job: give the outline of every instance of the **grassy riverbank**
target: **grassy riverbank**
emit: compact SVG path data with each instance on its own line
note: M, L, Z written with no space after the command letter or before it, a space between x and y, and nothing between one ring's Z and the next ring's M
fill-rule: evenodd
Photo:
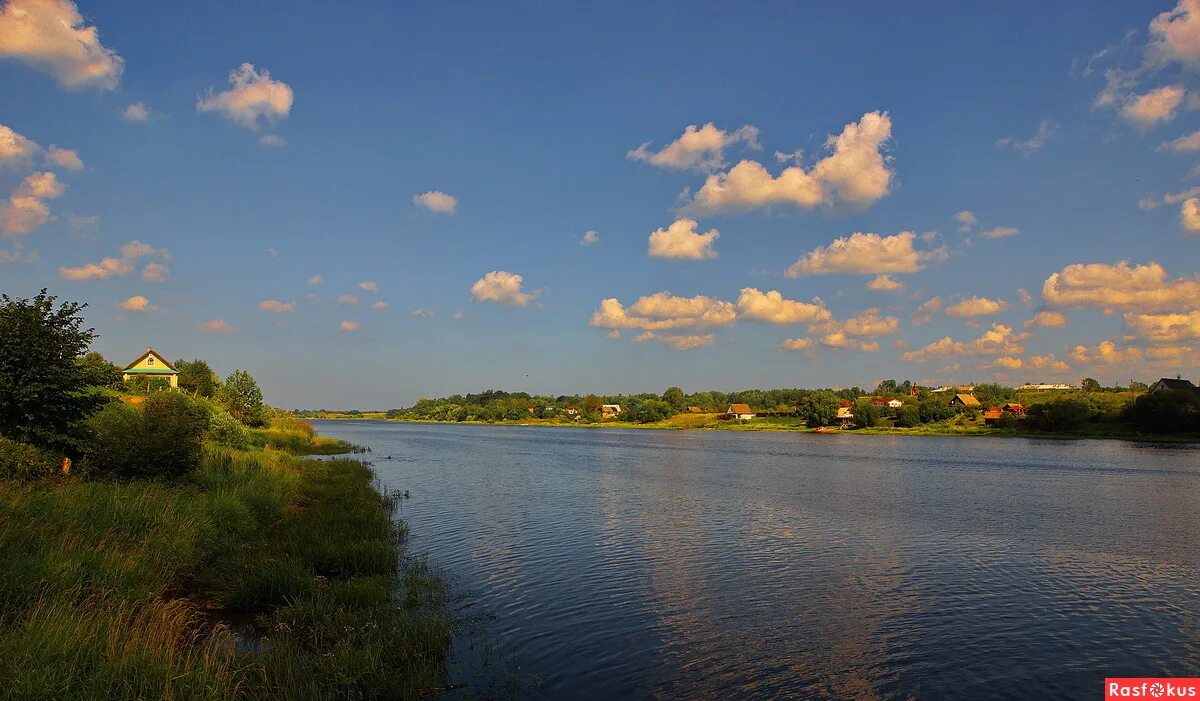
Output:
M370 468L355 460L314 461L292 453L345 451L346 445L278 426L251 434L251 445L274 446L237 450L206 444L200 469L176 481L0 480L0 675L5 699L235 699L414 698L444 685L444 656L450 637L449 621L440 605L440 584L419 562L401 562L397 545L403 533L392 517L394 498L375 491Z

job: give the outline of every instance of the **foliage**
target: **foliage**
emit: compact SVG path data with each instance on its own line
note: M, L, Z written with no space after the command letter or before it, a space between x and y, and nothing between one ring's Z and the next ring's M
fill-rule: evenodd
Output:
M175 363L175 368L178 372L178 387L207 398L213 398L219 389L220 383L216 374L204 360L197 359L189 361L181 359Z
M681 388L674 386L669 388L662 394L662 400L670 405L671 409L676 413L684 410L687 406L686 396Z
M95 337L94 329L84 328L81 313L86 305L70 302L55 306L56 298L43 290L31 300L0 295L0 435L13 439L45 447L70 448L73 444L78 423L103 403L103 399L88 390L88 375L78 361Z
M208 438L217 443L232 448L243 449L247 446L248 440L247 431L239 421L226 411L218 409L212 412L209 422Z
M88 474L121 478L177 477L192 471L200 464L201 442L210 425L206 407L177 392L162 392L147 398L141 410L119 402L111 403L88 420L90 435L85 446L84 468Z
M257 383L249 373L239 369L229 375L220 389L217 396L220 403L236 418L244 424L250 426L261 426L265 424L265 419L263 409L263 395Z
M918 426L921 422L921 414L919 406L914 404L906 404L897 411L895 422L896 426L907 428L912 428Z
M1200 396L1191 391L1170 390L1143 395L1130 404L1125 411L1125 418L1135 424L1139 430L1149 433L1168 434L1191 432L1200 432Z
M0 437L0 478L5 478L26 480L39 479L54 475L59 472L59 463L52 454L28 444L21 443Z
M983 383L976 384L973 393L974 395L984 407L999 406L1014 401L1016 397L1016 390L1010 387L1005 387L996 383Z
M870 402L859 402L853 409L855 427L860 428L869 428L873 427L879 422L882 413L880 409Z
M83 356L77 362L83 373L85 382L88 386L107 388L116 388L122 383L122 369L109 361L99 352L93 351Z
M1041 431L1058 432L1076 430L1080 428L1097 413L1096 405L1085 396L1061 397L1045 403L1037 403L1027 408L1027 419L1031 427Z
M919 415L921 423L929 423L941 421L946 421L952 418L957 414L956 409L948 404L948 400L937 397L931 397L924 400L919 403Z
M1085 392L1098 392L1102 390L1101 384L1095 378L1088 377L1083 380L1081 384L1081 389Z
M837 419L837 415L840 403L838 396L829 391L819 391L811 394L800 403L797 413L809 427L821 427L833 424Z

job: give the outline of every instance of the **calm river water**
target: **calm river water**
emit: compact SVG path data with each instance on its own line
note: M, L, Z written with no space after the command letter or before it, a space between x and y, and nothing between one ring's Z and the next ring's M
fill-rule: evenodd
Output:
M318 431L373 448L371 459L385 485L410 492L401 514L411 526L410 550L427 556L451 578L459 606L487 615L481 631L459 637L451 674L465 696L503 694L507 678L512 696L555 698L782 698L915 699L1102 698L1104 676L1200 676L1200 451L1196 447L1100 441L1062 441L412 424L319 421Z

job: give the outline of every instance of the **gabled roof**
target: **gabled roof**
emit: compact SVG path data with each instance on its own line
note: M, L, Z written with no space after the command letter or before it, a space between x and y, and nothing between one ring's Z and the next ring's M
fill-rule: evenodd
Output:
M980 406L980 402L971 394L967 394L957 393L952 400L952 402L956 400L966 406Z
M151 354L161 362L164 369L161 370L155 369L155 372L159 374L170 374L178 372L164 356L152 348L148 348L144 353L131 363L126 366L123 370L127 372L132 368L140 363Z
M1015 412L1024 412L1025 408L1021 404L1017 403L1008 403L1003 406L1002 410L1006 411Z
M748 404L742 403L729 404L728 413L739 414L749 414L753 413Z
M1183 379L1167 378L1161 378L1155 385L1160 385L1165 389L1172 390L1193 391L1197 389L1195 385L1191 381Z
M993 406L988 409L984 411L982 415L984 419L998 419L1002 417L1002 412L1000 408Z

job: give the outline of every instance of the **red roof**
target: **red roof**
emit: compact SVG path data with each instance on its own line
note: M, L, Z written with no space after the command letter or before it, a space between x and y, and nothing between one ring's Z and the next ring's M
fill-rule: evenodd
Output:
M840 409L841 408L848 408L853 406L852 402L846 400L842 400L839 404Z

